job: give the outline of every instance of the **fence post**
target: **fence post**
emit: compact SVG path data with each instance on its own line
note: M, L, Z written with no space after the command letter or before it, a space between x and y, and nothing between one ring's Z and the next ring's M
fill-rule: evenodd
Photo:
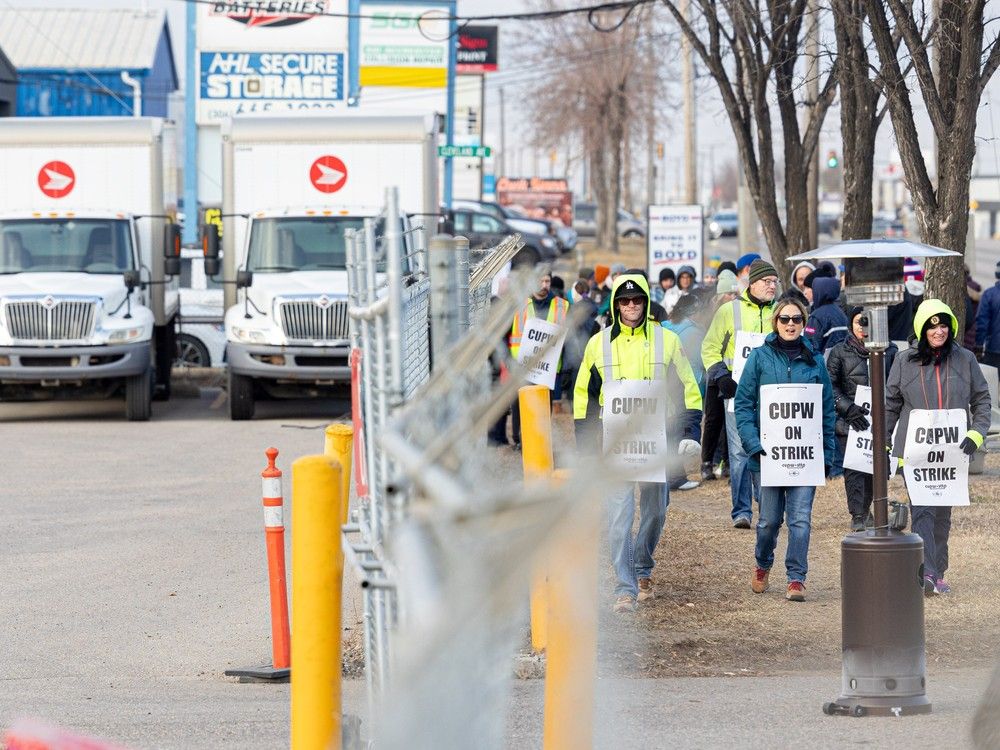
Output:
M574 510L574 523L562 531L552 548L551 559L559 559L559 564L551 566L548 584L549 608L547 630L543 746L544 750L570 750L593 747L593 722L597 651L597 601L599 581L600 507L587 503ZM556 470L553 479L566 479L567 473L563 470Z
M527 385L519 389L518 396L521 419L522 459L525 482L549 479L554 467L549 389L542 385ZM547 644L548 612L549 607L547 573L548 563L543 560L535 571L532 582L530 599L532 647L537 651L545 650Z
M337 462L326 456L305 456L295 461L292 468L292 506L294 534L292 548L293 591L291 713L291 750L341 750L341 663L338 657L342 632L342 589L343 557L339 541L341 470Z
M429 267L431 286L431 334L432 360L435 370L446 361L446 351L455 340L457 313L451 291L452 284L454 279L453 266L455 259L453 240L450 236L438 234L431 238L429 253Z
M328 426L325 430L324 453L327 457L337 459L342 471L340 495L341 504L340 513L340 522L342 526L348 522L351 481L354 430L351 425L336 423Z
M470 328L470 244L468 238L461 236L457 236L453 239L455 262L453 267L455 276L454 283L454 288L457 299L456 303L457 317L457 335L462 336Z

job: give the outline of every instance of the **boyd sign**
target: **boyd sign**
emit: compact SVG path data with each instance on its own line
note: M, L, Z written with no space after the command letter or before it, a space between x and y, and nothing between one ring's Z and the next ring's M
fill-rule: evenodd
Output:
M649 277L655 283L662 268L668 267L677 272L681 266L688 265L693 266L698 273L700 281L703 265L703 239L704 229L702 207L698 205L651 205L648 209L647 220L647 245Z

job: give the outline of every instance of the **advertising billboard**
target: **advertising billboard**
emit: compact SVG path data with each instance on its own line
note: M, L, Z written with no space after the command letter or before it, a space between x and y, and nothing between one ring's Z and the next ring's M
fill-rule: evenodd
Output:
M704 231L703 210L701 205L649 205L648 210L647 248L648 256L648 271L650 279L654 280L658 279L660 270L666 267L672 268L676 273L681 266L686 265L694 266L700 280L703 276L703 243Z
M458 35L459 41L457 56L456 72L461 74L495 72L498 70L498 30L496 26L482 26L468 25L460 28Z
M561 222L564 226L571 227L573 223L573 194L568 188L567 179L539 178L513 178L503 177L497 180L495 190L497 202L520 211L530 218L544 219Z
M348 0L232 0L199 4L197 30L198 95L197 118L198 125L217 125L228 116L236 114L287 114L310 111L326 111L343 106L347 88L346 65L348 38L347 18L316 14L347 13Z
M451 39L447 11L438 6L388 5L381 3L361 3L359 66L359 82L362 89L369 87L415 88L444 89L447 85L449 43Z

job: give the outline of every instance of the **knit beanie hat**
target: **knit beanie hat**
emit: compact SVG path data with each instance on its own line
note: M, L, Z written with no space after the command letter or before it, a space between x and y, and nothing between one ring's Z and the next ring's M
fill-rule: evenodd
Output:
M924 281L924 273L918 261L912 258L906 258L904 262L904 281Z
M760 255L755 253L746 253L738 259L736 264L737 272L742 271L746 266L751 266L754 261L760 259Z
M762 259L758 258L751 263L749 273L748 282L751 284L761 279L773 276L777 278L777 272L773 265Z
M996 265L995 274L995 278L1000 279L1000 263L999 261Z
M716 294L737 293L739 289L737 276L730 270L727 269L720 272L718 278L716 286Z
M675 279L675 273L673 269L669 267L665 267L660 270L659 275L659 281L661 282L668 279L673 280Z

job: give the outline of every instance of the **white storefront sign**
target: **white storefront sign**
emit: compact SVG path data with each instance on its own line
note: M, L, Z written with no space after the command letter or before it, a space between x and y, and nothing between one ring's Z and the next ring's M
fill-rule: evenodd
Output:
M628 481L665 482L668 457L667 433L666 429L668 404L666 382L660 379L647 381L633 380L605 381L603 388L603 405L602 418L605 456L609 466Z
M967 429L967 415L963 409L916 409L911 411L908 418L903 470L911 505L936 506L969 506L968 477L969 458L959 447Z
M822 384L768 384L760 387L759 416L761 443L767 454L761 458L761 486L825 486L825 462L823 445Z
M526 377L527 382L546 386L549 390L554 389L561 354L566 334L565 329L558 325L539 318L529 318L525 323L518 352L518 362L522 364L527 362L541 350L546 349L540 360L528 373Z
M704 233L703 210L700 205L652 205L648 207L647 244L649 277L655 284L662 268L672 268L676 273L681 266L689 265L695 268L700 282L703 271L703 237Z
M344 106L347 85L346 60L348 25L346 18L321 14L348 12L347 0L299 0L290 2L220 2L199 4L197 24L198 99L197 119L198 125L217 125L231 115L288 114L330 110Z
M873 474L873 439L870 415L869 417L869 429L862 431L857 431L851 426L847 435L845 453L843 463L844 468L869 474ZM872 392L869 386L858 385L854 404L864 408L871 414Z

